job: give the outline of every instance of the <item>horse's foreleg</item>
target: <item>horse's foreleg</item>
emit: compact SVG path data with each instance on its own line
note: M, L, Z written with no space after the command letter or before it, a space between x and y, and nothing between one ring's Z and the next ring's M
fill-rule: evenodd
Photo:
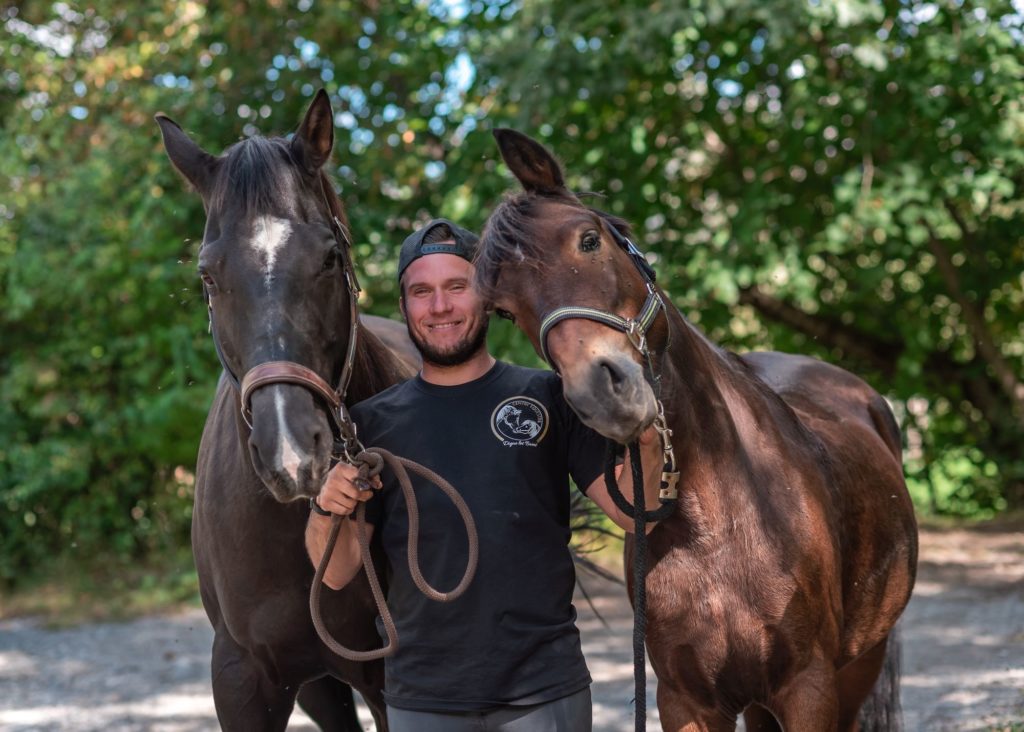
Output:
M736 728L736 716L729 717L718 709L700 705L682 690L673 688L659 680L657 691L657 704L663 732L734 732Z
M352 687L328 674L303 684L298 693L298 704L324 732L361 732Z
M790 679L775 695L769 706L786 732L820 732L837 729L839 704L836 688L836 673L831 662L820 656L813 659L810 664Z
M237 645L226 632L217 631L214 640L211 665L214 699L218 720L222 729L226 732L283 732L293 711L297 688L282 688L270 682L252 656Z

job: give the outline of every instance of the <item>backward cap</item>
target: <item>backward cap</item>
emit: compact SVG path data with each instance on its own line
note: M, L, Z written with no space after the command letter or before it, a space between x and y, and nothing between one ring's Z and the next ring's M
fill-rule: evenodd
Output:
M431 221L404 240L400 250L398 266L398 280L400 281L405 271L411 263L425 255L439 253L454 254L472 263L476 251L476 247L479 240L478 236L446 219L440 218ZM443 226L447 232L436 231Z

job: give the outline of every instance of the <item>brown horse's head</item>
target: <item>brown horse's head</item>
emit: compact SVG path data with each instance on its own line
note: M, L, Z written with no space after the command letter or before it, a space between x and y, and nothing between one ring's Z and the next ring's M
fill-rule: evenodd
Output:
M629 233L626 222L585 205L565 187L561 166L541 144L513 130L497 130L495 134L504 160L525 190L503 201L491 215L484 230L477 259L477 274L482 290L499 315L513 319L543 356L545 346L552 365L562 376L565 398L586 424L617 442L630 442L656 417L656 399L645 377L643 358L624 333L592 320L572 318L560 321L548 331L546 345L540 342L542 320L558 307L577 306L608 312L628 319L637 316L648 295L646 280L623 244ZM668 336L665 318L660 316L647 336L652 349L660 350Z
M212 331L226 369L237 381L254 366L270 361L291 361L309 368L330 384L336 383L346 350L350 321L349 296L342 271L342 253L331 227L332 215L344 220L341 206L323 170L333 147L333 116L326 92L318 93L292 139L252 137L237 143L217 157L204 151L175 123L163 115L157 116L167 154L176 168L198 190L206 210L206 225L197 265L211 309ZM253 392L248 446L254 468L277 501L289 501L316 494L328 469L333 439L323 402L302 386L274 383Z

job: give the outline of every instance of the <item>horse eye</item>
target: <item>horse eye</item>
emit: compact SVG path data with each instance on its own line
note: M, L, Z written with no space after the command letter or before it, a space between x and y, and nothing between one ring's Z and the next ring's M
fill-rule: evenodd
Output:
M211 295L216 289L216 284L213 278L205 271L200 271L200 277L203 284L207 289L207 290Z
M334 268L337 264L339 253L337 247L333 247L328 253L323 263L321 271L328 271Z
M588 253L596 251L600 246L600 238L596 231L589 231L584 234L579 246L581 252Z
M515 316L508 311L500 308L496 308L495 312L498 317L505 319L515 324Z

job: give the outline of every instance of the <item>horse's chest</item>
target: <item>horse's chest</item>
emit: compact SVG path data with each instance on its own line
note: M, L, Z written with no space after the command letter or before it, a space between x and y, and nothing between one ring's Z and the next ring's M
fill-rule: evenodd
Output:
M743 667L753 671L775 661L778 638L789 625L817 625L817 619L804 594L793 578L768 562L756 567L747 567L728 560L726 551L714 561L706 557L701 561L683 552L677 552L658 561L649 573L646 584L648 611L648 624L652 657L660 652L669 656L685 646L711 667Z

